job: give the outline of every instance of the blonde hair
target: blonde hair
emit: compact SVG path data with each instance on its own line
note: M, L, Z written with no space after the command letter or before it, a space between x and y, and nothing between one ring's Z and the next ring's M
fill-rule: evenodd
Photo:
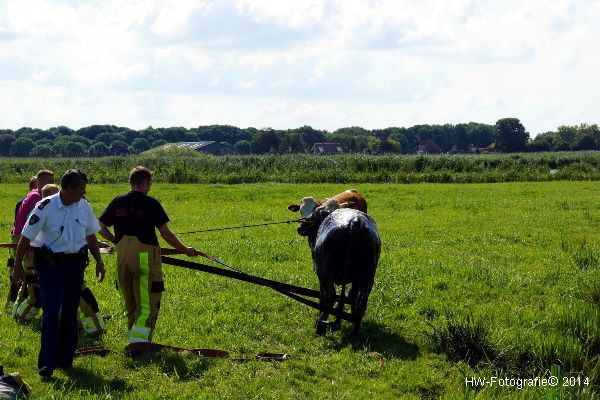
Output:
M55 194L59 192L60 191L60 187L58 185L54 184L46 184L42 189L42 198L44 198Z

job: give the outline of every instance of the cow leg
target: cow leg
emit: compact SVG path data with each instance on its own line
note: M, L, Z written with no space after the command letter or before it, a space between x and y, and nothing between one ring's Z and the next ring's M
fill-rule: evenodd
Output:
M356 283L352 283L351 288L348 295L348 299L350 303L352 316L353 315L355 315L356 303L356 299L357 293L356 295L358 284Z
M327 323L329 312L333 305L335 294L335 288L333 282L329 280L320 282L320 305L321 309L318 316L316 323L316 335L322 335L326 333Z
M330 324L332 330L339 330L341 326L341 318L343 314L345 303L345 298L346 284L344 283L341 288L341 292L338 299L338 303L336 309L336 318L334 322Z
M356 292L356 297L355 306L352 312L354 318L353 324L353 328L351 333L353 336L357 336L359 332L360 326L366 310L368 298L372 288L372 283L362 283L358 285ZM354 284L353 287L354 290Z

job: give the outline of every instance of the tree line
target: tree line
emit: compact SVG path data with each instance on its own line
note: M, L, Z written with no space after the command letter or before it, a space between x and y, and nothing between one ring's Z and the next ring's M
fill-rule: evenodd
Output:
M96 157L135 154L169 143L182 142L215 141L229 147L238 154L293 153L310 153L314 143L327 142L340 143L347 153L399 153L403 154L496 151L509 152L528 152L600 149L600 131L597 124L581 124L577 126L560 126L557 130L539 134L533 140L518 118L502 118L493 125L473 122L464 124L420 125L369 130L359 127L344 127L331 132L306 126L285 130L248 128L244 129L228 125L211 125L188 129L183 127L156 128L150 127L138 130L112 125L94 125L75 130L62 125L45 130L36 128L24 127L16 130L0 129L0 156L27 157Z

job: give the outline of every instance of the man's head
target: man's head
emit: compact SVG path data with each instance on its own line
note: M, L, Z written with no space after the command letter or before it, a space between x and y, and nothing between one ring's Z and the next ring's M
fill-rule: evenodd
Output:
M37 176L32 176L29 181L29 189L30 191L37 188Z
M54 184L48 184L43 187L41 192L42 198L44 198L55 194L59 192L60 191L60 187L58 185Z
M86 187L88 180L87 175L82 171L78 169L70 169L61 177L61 199L66 206L80 201L86 193Z
M55 182L54 178L54 174L52 171L46 170L45 169L39 171L36 176L37 180L37 187L39 192L41 193L42 188L47 184L52 184Z
M143 166L138 166L133 168L129 176L129 180L132 190L143 192L145 195L149 192L152 182L152 172L147 168Z

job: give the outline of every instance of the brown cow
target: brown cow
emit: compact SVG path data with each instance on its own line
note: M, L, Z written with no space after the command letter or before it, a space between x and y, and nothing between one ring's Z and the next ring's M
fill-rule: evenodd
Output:
M303 198L300 205L289 205L288 209L293 212L300 211L301 217L304 218L308 218L316 208L322 205L331 199L337 200L342 208L351 208L367 213L367 203L364 197L354 189L349 189L330 198L320 200L316 200L312 197L307 197Z

